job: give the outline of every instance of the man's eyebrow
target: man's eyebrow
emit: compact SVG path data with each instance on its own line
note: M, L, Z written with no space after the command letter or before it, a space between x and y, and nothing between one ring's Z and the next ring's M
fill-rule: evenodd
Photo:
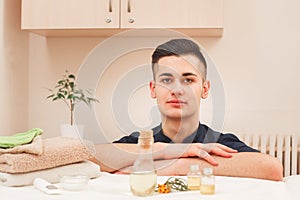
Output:
M164 76L174 76L170 73L163 73L159 75L159 77Z
M183 73L182 76L196 76L197 78L197 75L193 73L189 72L185 73Z
M187 73L183 73L182 76L196 76L197 78L197 74L195 74L191 72L185 72ZM159 75L159 77L164 76L170 76L168 77L174 76L170 73L163 73Z

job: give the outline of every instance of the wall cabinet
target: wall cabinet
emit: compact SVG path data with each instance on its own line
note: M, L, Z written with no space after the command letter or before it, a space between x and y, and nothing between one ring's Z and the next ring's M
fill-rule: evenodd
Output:
M78 35L105 35L128 29L137 28L168 28L178 30L188 34L203 36L221 36L223 28L223 0L131 0L22 0L22 18L21 22L23 30L29 30L40 34L52 36L59 35L71 36Z

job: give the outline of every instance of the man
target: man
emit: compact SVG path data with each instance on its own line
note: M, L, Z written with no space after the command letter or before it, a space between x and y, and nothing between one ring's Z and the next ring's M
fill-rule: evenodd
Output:
M173 39L157 47L152 56L152 63L153 79L150 83L151 97L157 100L158 107L161 114L162 123L153 129L154 137L154 157L158 174L165 175L186 175L189 169L190 164L198 163L201 168L209 166L213 166L215 175L220 175L246 177L260 178L274 180L282 180L282 166L277 159L269 155L260 153L256 150L248 146L232 134L224 134L216 132L199 122L200 108L201 99L207 98L209 93L210 83L206 78L207 70L206 62L197 44L190 40L184 39ZM112 147L118 147L117 151L106 145L116 157L121 160L114 159L110 161L107 155L98 151L96 157L104 170L111 171L128 172L135 158L132 153L136 152L136 145L139 134L136 132L122 138L114 143ZM103 150L104 146L100 145L95 148ZM127 156L122 156L123 152L127 152Z

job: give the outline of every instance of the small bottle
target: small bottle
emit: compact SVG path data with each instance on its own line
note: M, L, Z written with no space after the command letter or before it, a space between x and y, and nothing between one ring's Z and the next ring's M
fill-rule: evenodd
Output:
M214 194L215 192L215 178L213 174L213 169L211 168L204 168L203 170L203 174L201 178L201 182L200 189L201 194Z
M201 172L199 170L199 165L195 164L196 165L190 165L190 170L187 175L188 189L191 190L198 190L200 189L201 177Z
M141 131L139 137L138 141L139 147L139 155L133 166L130 176L130 188L132 193L137 196L148 196L152 195L155 191L156 186L157 182L157 178L156 171L154 165L152 153L153 138L153 134L152 130L148 131Z

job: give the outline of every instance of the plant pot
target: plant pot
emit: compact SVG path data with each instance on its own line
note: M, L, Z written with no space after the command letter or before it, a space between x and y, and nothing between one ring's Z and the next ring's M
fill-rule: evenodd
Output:
M61 136L66 137L72 137L83 138L84 136L84 125L74 125L66 124L62 124L61 127Z

